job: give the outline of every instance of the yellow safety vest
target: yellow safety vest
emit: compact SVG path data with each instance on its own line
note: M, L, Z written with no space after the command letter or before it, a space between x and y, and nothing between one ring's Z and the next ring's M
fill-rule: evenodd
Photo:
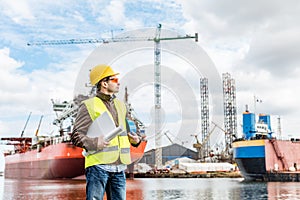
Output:
M130 151L130 143L126 131L121 134L110 141L110 145L106 147L102 150L97 153L89 155L85 157L85 168L95 165L100 164L110 164L116 162L119 158L121 163L126 164L131 164ZM98 97L94 97L83 101L86 106L90 116L93 121L103 113L107 111L110 117L112 118L111 114L108 110L104 103ZM126 106L122 102L115 98L114 101L113 99L118 115L119 125L122 125L123 129L126 130Z

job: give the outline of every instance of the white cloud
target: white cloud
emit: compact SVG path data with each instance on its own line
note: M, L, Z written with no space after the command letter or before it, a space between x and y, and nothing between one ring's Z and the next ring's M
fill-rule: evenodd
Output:
M126 18L124 14L124 3L121 1L113 0L113 2L112 0L107 8L107 12L105 13L109 13L109 17L110 16L108 19L106 18L107 19L105 20L111 19L113 24L120 24L122 22L126 20Z
M21 24L25 21L34 19L34 17L32 14L30 5L25 1L1 1L0 4L4 13L8 16L17 24Z
M123 25L126 20L126 18L124 14L124 3L123 1L113 0L115 1L110 1L108 5L101 5L102 9L97 11L98 19L99 22L102 23L114 24L115 26L118 25ZM99 7L100 6L96 7L99 8ZM106 12L103 12L104 11Z
M31 111L33 116L42 115L50 115L54 116L52 109L51 99L70 100L73 98L73 89L75 80L77 73L75 69L77 64L69 64L75 67L69 67L64 70L57 71L50 69L51 70L39 69L28 73L20 69L25 63L17 61L10 57L10 52L8 48L0 49L0 59L6 63L2 65L0 69L0 76L2 83L0 88L1 94L0 105L0 111L2 115L0 119L2 129L1 130L2 133L12 132L13 133L19 132L20 128L24 122L24 120L18 120L22 115L24 119ZM36 117L34 120L38 120Z
M276 116L281 115L285 132L283 134L296 134L296 130L300 128L295 122L300 117L296 114L300 112L296 102L300 102L300 96L298 93L300 61L298 57L299 51L300 41L298 36L300 32L298 20L300 16L300 1L288 1L290 2L272 1L267 0L261 1L247 1L239 2L230 0L216 3L211 1L184 1L178 0L182 5L184 15L188 21L184 27L189 32L194 30L199 32L199 43L207 52L215 63L220 73L228 70L236 80L239 121L241 118L240 113L244 111L246 103L253 110L253 95L259 95L263 100L262 104L257 105L257 112L262 112ZM275 120L273 127L275 130L277 125Z
M10 49L6 47L2 49L0 49L0 58L2 62L1 64L2 66L0 70L3 72L8 71L21 67L23 64L19 62L18 62L13 59L9 57L10 51Z
M3 48L5 49L0 49L0 57L1 63L0 74L0 78L2 82L0 90L1 90L1 101L4 102L8 101L10 99L6 99L6 92L17 92L21 90L19 86L25 86L29 84L29 82L27 78L22 76L21 72L18 69L24 65L24 63L16 61L9 56L10 52L9 48Z

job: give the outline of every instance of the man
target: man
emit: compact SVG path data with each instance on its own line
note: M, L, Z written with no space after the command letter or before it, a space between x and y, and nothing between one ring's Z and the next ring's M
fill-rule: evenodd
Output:
M126 108L124 103L117 99L115 95L119 90L120 85L117 77L118 73L115 73L111 67L106 65L96 65L90 72L90 81L92 85L96 86L97 90L96 96L82 102L79 108L75 122L73 131L71 138L74 145L84 148L86 152L93 151L98 151L94 154L90 154L85 157L86 193L86 200L99 199L103 199L104 193L106 192L107 199L116 200L126 200L126 179L124 171L131 162L130 155L130 145L138 146L142 139L137 135L131 134L130 132L118 135L109 142L105 141L102 136L95 138L91 138L86 135L89 127L95 119L101 115L101 113L108 112L115 123L116 127L121 126L128 129L128 126L126 122Z

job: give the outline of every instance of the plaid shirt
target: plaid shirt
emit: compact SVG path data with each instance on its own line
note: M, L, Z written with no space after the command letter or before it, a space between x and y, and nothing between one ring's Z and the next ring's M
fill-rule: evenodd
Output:
M126 170L127 169L127 165L123 164L117 165L113 165L105 164L107 165L100 164L102 165L97 165L97 166L106 171L111 172L121 172Z

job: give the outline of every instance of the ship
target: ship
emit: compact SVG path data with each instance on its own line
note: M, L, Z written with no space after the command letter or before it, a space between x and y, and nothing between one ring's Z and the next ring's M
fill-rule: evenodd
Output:
M83 149L73 145L71 141L71 126L63 129L63 123L66 119L75 117L78 110L78 107L75 101L53 102L53 110L57 113L57 117L52 123L60 127L58 133L53 136L40 136L38 135L41 119L36 134L32 137L24 137L23 134L30 116L28 118L20 137L6 137L0 138L0 143L3 145L12 146L12 149L4 152L5 164L4 176L7 178L22 179L69 179L84 178L85 169L84 168L84 162ZM143 123L136 118L132 113L133 110L129 103L128 105L129 113L127 117L131 132L137 132L142 138L145 138L145 131ZM130 147L132 164L139 161L143 156L147 141L143 139L138 147Z
M283 139L274 137L272 131L270 115L266 114L258 114L258 119L256 122L257 114L249 112L247 108L243 115L243 137L235 140L232 144L233 150L233 157L245 181L275 181L286 182L284 181L296 182L300 182L300 155L297 153L300 152L300 139L291 138L289 139Z
M17 137L1 138L1 142L6 145L11 145L15 148L13 150L5 153L5 172L4 174L5 178L22 179L69 179L84 175L84 158L82 155L82 148L76 147L70 142L69 136L42 137L36 136L38 137Z

